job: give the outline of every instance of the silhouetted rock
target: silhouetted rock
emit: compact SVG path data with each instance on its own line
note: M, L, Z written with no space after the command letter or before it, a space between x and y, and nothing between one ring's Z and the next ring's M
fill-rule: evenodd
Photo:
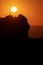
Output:
M30 25L26 22L28 21L26 17L20 14L20 15L17 16L19 17L14 17L10 15L7 16L3 18L0 18L0 39L2 36L3 40L4 38L8 40L8 39L12 39L10 40L14 39L14 40L27 39L28 37L28 30L30 29Z
M27 18L21 14L19 14L18 17L13 17L13 16L9 15L3 18L0 18L0 43L4 44L5 43L5 44L24 44L24 46L23 47L29 47L30 46L30 49L31 47L40 47L41 46L42 47L43 45L42 46L40 44L37 44L38 43L40 42L40 43L43 43L42 41L43 41L43 38L33 39L32 38L28 37L28 32L30 28L30 26L27 21L28 21ZM3 43L2 42L3 42ZM35 44L36 43L36 44Z

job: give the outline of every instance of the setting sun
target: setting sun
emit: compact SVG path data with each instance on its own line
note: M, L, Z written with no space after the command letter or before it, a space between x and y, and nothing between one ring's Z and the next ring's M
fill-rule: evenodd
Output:
M17 10L17 8L15 7L11 7L11 11L14 12L18 11Z

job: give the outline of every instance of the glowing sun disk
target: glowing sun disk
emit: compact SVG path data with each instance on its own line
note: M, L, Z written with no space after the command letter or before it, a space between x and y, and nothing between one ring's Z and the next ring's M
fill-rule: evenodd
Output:
M16 7L12 7L11 10L12 12L16 12L17 10L17 8Z

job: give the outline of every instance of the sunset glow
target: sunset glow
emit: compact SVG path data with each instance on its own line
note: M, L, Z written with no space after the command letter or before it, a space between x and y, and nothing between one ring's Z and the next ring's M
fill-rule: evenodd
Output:
M43 25L43 14L42 16L43 12L43 0L0 0L0 17L4 17L8 15L9 15L9 13L13 14L14 17L15 13L17 15L22 14L27 17L28 21L30 24L31 25ZM25 1L25 2L24 3L24 1Z

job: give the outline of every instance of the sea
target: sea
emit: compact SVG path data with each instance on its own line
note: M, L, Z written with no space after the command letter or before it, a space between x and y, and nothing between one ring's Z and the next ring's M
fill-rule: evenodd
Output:
M28 31L29 37L30 37L34 39L35 38L39 38L43 37L43 25L41 26L42 25L37 26L39 25L34 25L30 26L30 28L29 33Z

